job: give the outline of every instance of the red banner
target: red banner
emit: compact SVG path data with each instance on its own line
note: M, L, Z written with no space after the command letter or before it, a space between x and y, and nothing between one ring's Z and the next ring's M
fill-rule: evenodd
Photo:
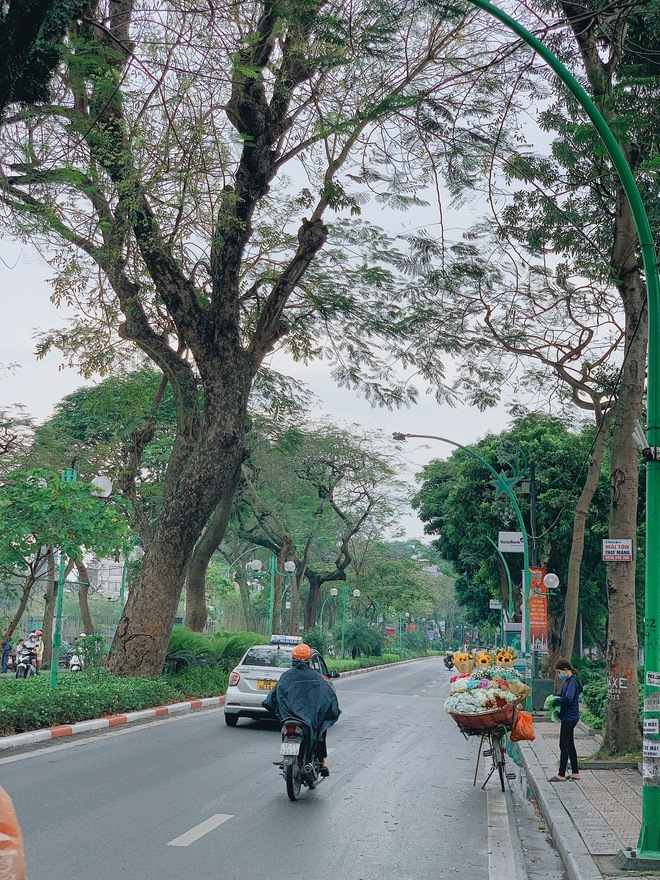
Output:
M530 568L531 576L531 593L529 603L530 636L531 650L542 652L548 652L548 625L547 590L543 582L546 572L544 568L538 567Z

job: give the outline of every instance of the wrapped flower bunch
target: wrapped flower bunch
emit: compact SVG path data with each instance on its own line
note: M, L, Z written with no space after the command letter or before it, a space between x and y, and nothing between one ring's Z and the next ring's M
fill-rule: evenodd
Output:
M506 647L504 648L497 648L495 656L495 661L497 665L506 668L512 668L517 655L516 650L510 647Z
M474 669L475 661L471 653L465 652L456 652L453 659L455 668L462 674L470 673Z
M446 712L459 714L477 714L504 707L508 704L518 702L530 692L530 688L522 682L515 671L495 666L491 664L478 665L470 675L455 676L451 681L451 693L443 705Z

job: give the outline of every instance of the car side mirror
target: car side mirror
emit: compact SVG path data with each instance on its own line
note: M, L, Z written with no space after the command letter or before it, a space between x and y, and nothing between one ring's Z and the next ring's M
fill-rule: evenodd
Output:
M340 678L340 674L337 670L334 670L330 671L330 678L332 679L336 679Z

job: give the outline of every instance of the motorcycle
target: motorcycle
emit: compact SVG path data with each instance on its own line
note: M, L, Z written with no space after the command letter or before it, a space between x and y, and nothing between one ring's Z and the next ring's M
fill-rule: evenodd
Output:
M274 762L279 764L286 784L287 795L292 802L299 798L302 785L312 789L316 788L323 779L321 772L322 761L315 755L311 745L311 731L307 724L297 718L286 718L281 725L281 762Z
M446 654L443 659L443 661L447 669L450 670L454 667L453 656L449 654Z
M81 672L84 665L82 657L75 649L70 649L67 655L67 667L71 673L76 673Z
M36 662L37 656L34 648L23 646L18 652L16 658L16 679L26 678L36 674Z

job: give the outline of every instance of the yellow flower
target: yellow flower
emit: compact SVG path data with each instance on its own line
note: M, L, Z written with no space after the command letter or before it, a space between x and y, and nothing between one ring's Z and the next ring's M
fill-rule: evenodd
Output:
M477 659L477 665L488 666L486 665L491 665L493 661L491 656L485 653L480 655Z

